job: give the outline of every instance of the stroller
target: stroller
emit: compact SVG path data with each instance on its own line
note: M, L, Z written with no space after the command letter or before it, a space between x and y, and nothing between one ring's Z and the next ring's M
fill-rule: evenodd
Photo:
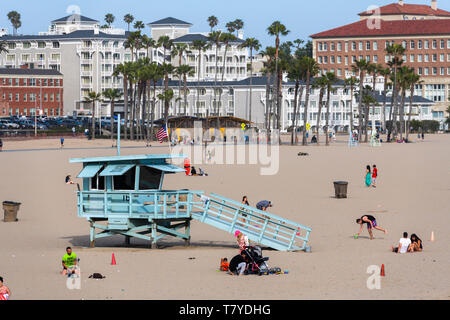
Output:
M259 276L263 275L269 275L269 268L266 262L270 259L267 257L263 257L262 253L262 249L258 246L249 246L245 247L244 251L247 258L247 274L258 274Z

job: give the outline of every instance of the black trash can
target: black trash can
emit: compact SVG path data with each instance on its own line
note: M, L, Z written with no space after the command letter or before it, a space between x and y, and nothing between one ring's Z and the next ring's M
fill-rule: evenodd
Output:
M347 196L348 182L342 181L336 181L338 182L334 182L335 192L336 198L340 199L347 198Z
M14 222L18 221L17 216L21 203L18 203L9 201L5 201L3 202L4 216L4 222Z

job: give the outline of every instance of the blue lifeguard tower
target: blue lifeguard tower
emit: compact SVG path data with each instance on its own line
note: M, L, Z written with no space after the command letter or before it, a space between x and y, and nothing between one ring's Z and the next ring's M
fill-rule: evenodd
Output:
M282 251L296 251L305 250L311 232L310 228L214 194L206 196L203 191L179 190L163 190L164 175L185 172L185 170L167 162L176 158L186 158L185 156L163 155L135 155L77 159L71 159L70 163L83 163L83 169L77 177L83 179L82 190L78 191L78 216L87 219L90 224L90 246L95 247L95 240L116 235L123 235L128 245L132 237L149 241L152 248L157 248L157 241L167 236L171 236L184 240L186 245L190 244L190 235L191 221L195 220L209 225L231 234L238 230L246 234L251 241Z

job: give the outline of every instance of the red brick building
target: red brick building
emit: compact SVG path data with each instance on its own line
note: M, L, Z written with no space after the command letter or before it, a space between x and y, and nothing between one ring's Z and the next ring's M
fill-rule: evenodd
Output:
M19 69L7 68L0 68L0 117L11 116L34 116L36 110L40 114L39 110L42 108L42 115L49 116L58 116L63 115L63 76L59 71L43 69L28 69L26 66Z
M322 72L333 72L341 79L356 75L352 71L352 65L358 60L363 59L387 67L386 63L392 59L385 52L386 46L395 43L402 45L407 49L403 58L404 65L415 68L416 72L422 77L423 83L417 86L416 93L435 102L438 109L445 109L450 93L450 12L438 9L436 0L431 1L431 6L406 4L401 0L399 2L360 13L360 21L312 35L313 43L313 55L319 65ZM367 82L371 82L371 79L363 79ZM379 78L378 83L384 80Z

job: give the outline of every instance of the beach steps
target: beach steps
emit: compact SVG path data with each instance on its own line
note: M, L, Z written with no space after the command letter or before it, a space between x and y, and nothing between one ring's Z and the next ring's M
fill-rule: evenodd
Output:
M301 251L306 249L312 229L297 223L287 220L275 215L240 203L215 194L207 196L203 195L198 195L202 201L192 203L192 217L193 219L234 235L237 230L243 233L253 242L279 251Z

